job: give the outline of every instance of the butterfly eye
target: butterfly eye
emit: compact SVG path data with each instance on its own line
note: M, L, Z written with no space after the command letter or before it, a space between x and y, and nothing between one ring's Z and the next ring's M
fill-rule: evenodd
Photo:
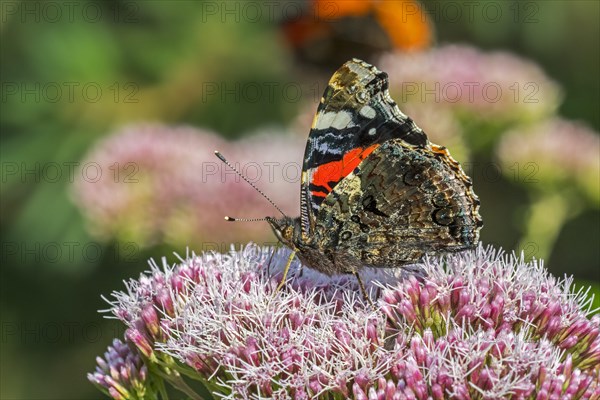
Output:
M368 99L368 95L366 91L364 90L360 90L356 95L357 100L361 103L366 103Z

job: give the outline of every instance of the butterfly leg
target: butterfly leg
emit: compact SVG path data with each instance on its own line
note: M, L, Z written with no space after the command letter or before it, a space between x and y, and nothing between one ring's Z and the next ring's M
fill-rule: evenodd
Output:
M353 273L355 276L358 282L361 292L362 293L365 300L369 303L371 307L375 308L375 306L372 302L361 279L357 271L353 271Z
M267 266L267 277L271 278L270 277L270 269L271 263L275 253L277 252L280 247L281 243L279 240L273 249L273 250L270 256Z
M285 267L283 272L283 276L281 280L274 293L277 293L283 286L286 281L286 278L290 268L292 262L295 256L295 250L292 250L288 259Z
M376 307L368 295L364 285L357 271L354 271L353 273L357 279L359 286L364 298L369 304L372 308L376 310L377 309ZM400 328L398 324L386 314L386 318L390 326L399 330ZM379 293L378 296L376 297L379 297ZM393 348L393 343L392 346Z

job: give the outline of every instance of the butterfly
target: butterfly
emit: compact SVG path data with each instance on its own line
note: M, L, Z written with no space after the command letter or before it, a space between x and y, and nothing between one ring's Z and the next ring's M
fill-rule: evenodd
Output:
M370 59L386 51L394 50L401 51L413 51L429 47L434 39L434 30L425 10L417 0L388 0L384 1L372 0L306 0L297 3L298 12L283 19L280 26L287 41L300 63L306 66L318 66L325 68L331 65L337 66L348 59L349 55Z
M295 256L306 266L329 275L345 273L357 274L364 267L389 268L405 267L418 262L423 256L462 251L476 246L483 223L479 213L480 202L473 190L472 182L445 147L431 143L424 132L409 117L402 113L388 93L388 74L361 60L351 59L334 73L322 97L309 134L304 156L301 180L301 208L299 217L265 218L280 241L292 250L280 287L284 282L291 263Z

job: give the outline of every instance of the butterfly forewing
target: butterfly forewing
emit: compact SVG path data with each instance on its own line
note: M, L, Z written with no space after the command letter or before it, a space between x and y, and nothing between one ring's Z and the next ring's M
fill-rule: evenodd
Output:
M412 120L400 112L396 104L389 96L387 74L364 62L356 59L346 63L334 73L321 100L309 136L304 156L301 195L301 220L303 236L308 237L314 232L316 216L323 201L343 179L347 176L382 143L394 138L399 138L412 145L424 147L428 142L425 133L414 124Z

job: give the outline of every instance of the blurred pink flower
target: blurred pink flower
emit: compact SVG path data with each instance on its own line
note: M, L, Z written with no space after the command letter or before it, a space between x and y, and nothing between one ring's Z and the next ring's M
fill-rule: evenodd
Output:
M206 383L217 398L382 399L506 398L511 399L596 398L600 395L600 317L591 315L591 300L583 290L573 291L572 278L557 279L547 273L541 262L531 262L484 247L466 253L427 259L417 266L428 274L422 282L400 270L364 270L361 274L377 306L373 308L360 296L355 278L345 275L329 277L294 263L285 287L280 292L274 293L289 251L276 252L269 267L272 249L249 246L224 255L211 253L183 258L178 265L159 267L153 262L149 272L127 283L126 292L113 292L110 311L127 325L127 337L138 346L141 353L158 364L180 369Z
M260 217L277 214L276 210L252 188L240 179L214 156L214 150L219 150L282 208L291 214L298 211L299 204L299 181L303 143L300 139L274 131L235 142L229 142L208 131L186 127L171 127L156 125L138 125L126 127L100 142L91 150L82 163L83 167L74 185L73 198L86 218L93 234L99 237L134 241L143 246L163 242L183 246L202 243L206 250L222 250L223 243L273 238L267 224L251 223L233 227L222 218L228 214L243 217Z
M468 119L485 120L491 119L497 122L519 123L538 120L551 114L557 109L561 99L560 88L535 64L510 53L497 51L486 53L467 45L446 45L422 52L412 53L391 53L384 55L379 63L381 69L389 74L391 95L401 104L408 103L432 103L444 107L451 107Z
M502 138L497 149L497 155L500 161L506 166L505 170L513 174L515 166L519 166L522 172L529 172L531 179L518 179L519 183L538 183L537 187L563 191L567 187L574 185L578 186L581 190L596 206L600 206L600 134L583 124L558 118L552 118L533 125L509 131Z

